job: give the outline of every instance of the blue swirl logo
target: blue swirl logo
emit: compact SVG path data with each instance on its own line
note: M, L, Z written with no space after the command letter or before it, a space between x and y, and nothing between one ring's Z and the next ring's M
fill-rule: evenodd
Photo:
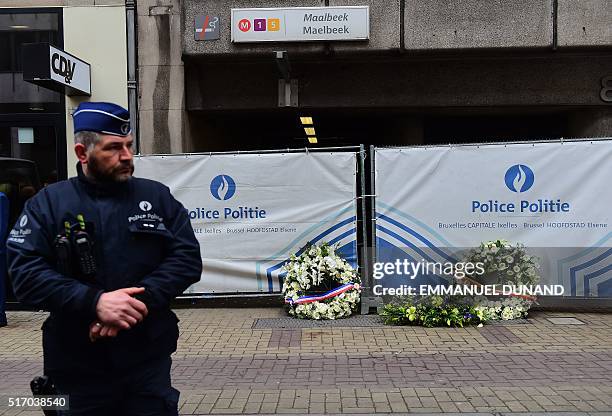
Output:
M505 175L505 184L511 191L519 193L525 192L533 186L535 178L533 171L527 166L520 164L511 166L506 172Z
M236 188L236 184L234 180L230 176L226 175L217 175L211 182L210 187L211 195L218 200L227 200L233 197L235 193Z

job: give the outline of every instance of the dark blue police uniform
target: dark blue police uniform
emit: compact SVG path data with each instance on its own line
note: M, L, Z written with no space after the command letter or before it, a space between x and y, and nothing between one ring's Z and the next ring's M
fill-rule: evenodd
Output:
M71 415L177 415L178 392L170 384L170 356L176 349L178 334L177 318L169 306L171 300L199 280L202 268L200 250L186 210L171 194L167 187L155 181L133 177L124 182L100 183L89 181L78 164L78 177L48 186L28 201L8 239L9 270L17 298L22 302L52 312L43 325L44 371L53 379L60 393L70 393ZM149 312L145 320L128 330L120 331L116 338L104 338L92 343L89 338L89 325L96 320L96 305L101 294L127 287L145 287L143 299ZM96 260L96 273L91 276L67 276L58 272L58 257L54 243L55 237L65 232L67 222L74 225L80 213L91 238Z

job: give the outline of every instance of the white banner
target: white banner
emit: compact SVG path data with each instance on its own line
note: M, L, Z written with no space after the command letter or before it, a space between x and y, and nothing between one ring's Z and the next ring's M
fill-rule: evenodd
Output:
M188 293L266 293L279 292L281 288L280 268L290 255L297 252L309 242L337 244L342 255L356 267L357 262L356 223L356 154L344 152L334 153L318 153L198 155L148 156L135 158L136 176L157 180L169 186L173 194L187 209L201 247L204 268L201 281L189 289Z
M474 247L485 241L500 239L523 244L540 255L542 284L563 284L567 296L612 296L612 141L574 142L390 149L375 149L376 179L376 229L378 261L387 261L402 252L418 261L425 255L450 261L449 252L454 248ZM422 247L428 247L428 254L423 252Z

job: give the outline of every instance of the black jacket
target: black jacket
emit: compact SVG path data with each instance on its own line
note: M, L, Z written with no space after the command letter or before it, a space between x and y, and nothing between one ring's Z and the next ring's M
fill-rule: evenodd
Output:
M43 325L43 342L46 371L96 371L131 367L148 360L168 355L175 351L178 337L177 318L168 306L171 300L200 279L202 267L199 245L196 239L186 210L171 194L167 187L158 182L134 177L123 183L96 184L88 180L78 165L79 177L48 186L28 201L8 239L9 271L17 298L22 302L52 312ZM89 326L96 318L95 308L101 293L127 287L146 287L145 302L150 313L143 322L128 330L121 331L116 339L103 339L92 343L88 338ZM65 232L64 221L78 225L77 214L82 214L86 223L86 230L92 236L97 266L95 275L85 278L74 271L70 277L59 273L57 257L54 242L57 235Z

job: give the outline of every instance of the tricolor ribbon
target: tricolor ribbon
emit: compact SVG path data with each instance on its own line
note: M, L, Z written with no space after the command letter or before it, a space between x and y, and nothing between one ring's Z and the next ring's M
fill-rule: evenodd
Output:
M292 305L297 304L302 304L329 299L337 296L350 290L355 288L355 283L350 282L320 295L303 296L295 300L288 298L285 299L285 303Z

